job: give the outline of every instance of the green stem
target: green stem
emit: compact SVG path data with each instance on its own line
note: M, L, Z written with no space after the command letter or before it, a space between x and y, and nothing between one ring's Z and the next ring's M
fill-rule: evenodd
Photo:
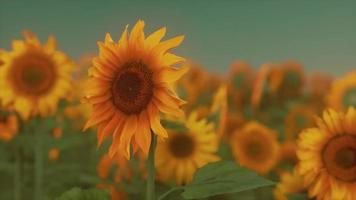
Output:
M35 151L35 156L34 177L35 184L34 193L34 199L39 200L43 199L42 198L42 190L43 172L43 162L42 147L42 143L41 131L40 131L36 133L36 141L34 149Z
M146 196L146 200L155 200L155 170L154 161L155 151L157 140L156 136L152 133L152 140L149 152L148 158L147 169L148 173L147 184Z
M169 196L167 195L169 195L173 192L177 190L183 189L185 187L172 187L172 188L161 195L158 199L158 200L162 200L167 197Z
M15 158L14 175L14 199L16 200L20 200L21 198L21 156L18 147L15 148L17 148L15 154Z

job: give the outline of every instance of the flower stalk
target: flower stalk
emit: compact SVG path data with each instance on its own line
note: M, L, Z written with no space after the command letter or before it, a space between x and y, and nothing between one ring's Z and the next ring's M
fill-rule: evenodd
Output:
M148 176L147 181L146 200L155 200L155 168L154 164L155 156L155 152L157 141L157 140L156 136L152 133L152 141L150 147L147 163L147 168Z

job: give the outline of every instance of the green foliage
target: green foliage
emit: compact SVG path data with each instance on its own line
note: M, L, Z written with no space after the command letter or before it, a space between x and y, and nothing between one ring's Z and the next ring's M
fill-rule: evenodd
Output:
M227 161L222 161L210 164L209 164L197 170L192 182L184 186L184 191L181 195L186 199L190 199L205 198L211 196L222 194L241 192L272 185L274 184L273 182L258 176L257 174L247 169L237 166L235 163Z
M56 200L111 200L110 195L108 190L100 189L85 189L85 190L78 188L73 188L59 196L61 197L56 198Z

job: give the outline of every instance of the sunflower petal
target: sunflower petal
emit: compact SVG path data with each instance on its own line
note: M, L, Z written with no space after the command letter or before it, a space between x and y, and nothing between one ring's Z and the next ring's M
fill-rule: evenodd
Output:
M168 137L168 133L167 132L162 126L160 122L160 118L158 110L154 104L152 104L148 106L148 114L152 131L156 134L160 136L165 138Z
M184 39L184 36L182 35L171 39L164 41L160 43L155 47L153 49L154 52L158 52L159 54L163 54L169 50L180 45Z
M120 144L119 144L121 152L122 152L125 157L129 160L130 158L130 145L132 137L135 133L137 129L137 116L135 115L130 115L132 116L128 116L123 128L120 140Z
M147 37L146 42L145 40L146 45L150 48L156 46L161 40L165 35L166 31L166 27L164 27L156 31Z
M144 110L139 116L139 126L137 126L137 131L135 135L135 140L145 155L148 155L149 150L151 142L151 136L150 123L146 112Z
M163 67L156 78L156 79L159 83L163 82L170 83L175 82L181 78L184 74L188 72L189 68L188 66L183 66L179 68L167 67Z

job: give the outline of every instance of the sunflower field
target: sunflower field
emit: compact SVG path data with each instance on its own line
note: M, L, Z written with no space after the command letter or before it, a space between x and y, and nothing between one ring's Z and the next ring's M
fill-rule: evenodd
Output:
M166 37L170 25L147 33L144 20L139 20L134 24L120 27L121 33L103 33L103 39L98 41L98 54L87 54L79 59L73 59L58 47L55 35L50 35L47 40L41 41L35 32L22 31L23 38L13 38L10 49L0 48L0 200L219 200L302 200L306 199L347 200L356 200L356 69L338 77L327 73L307 73L301 62L294 60L283 60L254 66L244 61L234 61L225 75L212 72L192 60L173 53L175 48L183 44L185 35Z

